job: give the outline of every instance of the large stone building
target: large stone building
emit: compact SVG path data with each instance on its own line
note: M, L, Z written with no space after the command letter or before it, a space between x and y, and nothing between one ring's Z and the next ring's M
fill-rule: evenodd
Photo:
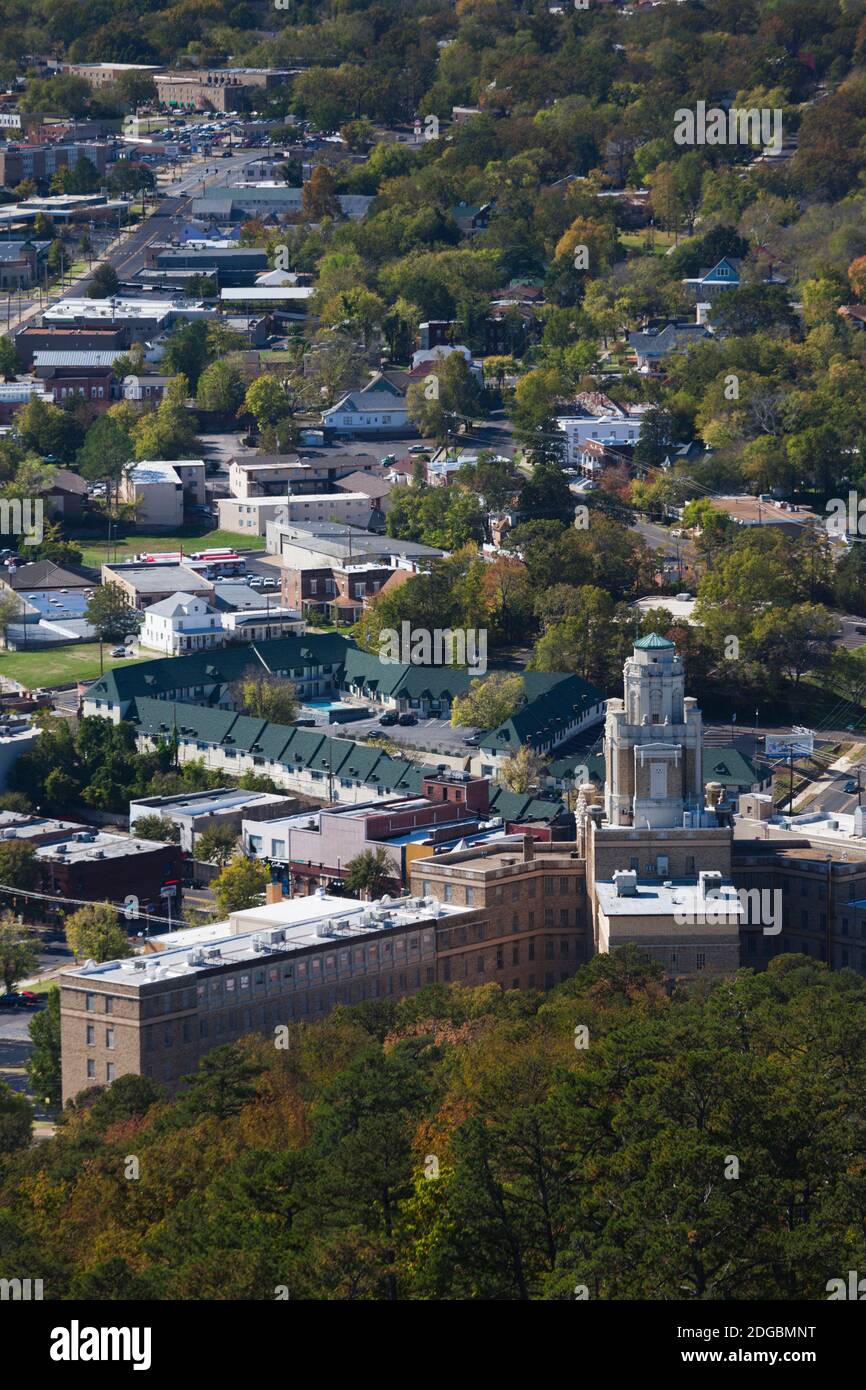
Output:
M702 718L695 699L685 696L683 663L671 642L655 633L638 641L624 668L624 698L608 701L605 728L605 790L603 807L593 784L582 787L576 811L579 847L586 857L596 951L607 951L633 942L674 976L704 971L734 971L739 965L739 928L743 910L731 877L731 820L706 801L711 791L703 785Z
M157 664L167 673L165 699L130 698L141 737L175 729L196 753L229 743L250 748L251 764L269 773L298 759L323 783L350 781L361 808L244 825L245 849L272 864L267 906L232 914L229 921L154 940L155 955L68 970L60 976L64 1099L130 1071L145 1074L174 1090L210 1048L252 1031L268 1033L293 1020L321 1017L337 1004L407 995L433 982L549 990L594 956L631 943L662 966L667 979L733 973L742 963L761 967L772 955L793 950L866 973L866 810L851 818L778 818L760 793L743 797L735 840L733 803L713 780L705 784L701 711L684 693L683 665L670 641L654 635L638 642L624 669L624 698L610 701L605 728L605 787L588 780L579 787L572 841L554 839L537 813L544 804L497 791L491 799L469 775L391 764L387 754L303 729L277 729L226 711L165 700L206 697L205 685L227 675L211 665L197 690L176 689L191 677L169 658ZM335 856L338 879L343 858L379 844L402 853L391 865L393 881L408 874L413 895L366 904L326 895ZM306 635L307 659L339 661L334 638ZM440 841L477 821L482 838ZM378 760L372 801L370 767L357 763L362 753ZM501 816L501 830L492 829L486 812ZM282 886L309 894L285 900ZM332 784L328 799L349 799ZM189 727L201 717L220 727ZM411 860L402 845L415 839Z
M183 109L225 111L242 111L254 106L256 98L264 97L267 92L289 84L294 74L288 70L240 68L165 71L154 75L158 99L163 106Z

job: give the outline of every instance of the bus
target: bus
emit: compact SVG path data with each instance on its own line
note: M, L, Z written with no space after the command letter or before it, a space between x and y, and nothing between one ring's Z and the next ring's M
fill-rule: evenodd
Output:
M204 567L206 571L220 576L235 575L241 575L245 573L246 567L243 556L230 548L215 548L193 553L186 562L194 568Z
M172 552L142 553L135 557L137 562L143 564L174 563L183 565L208 577L220 577L242 575L247 571L243 556L230 548L215 548L185 555L183 551Z

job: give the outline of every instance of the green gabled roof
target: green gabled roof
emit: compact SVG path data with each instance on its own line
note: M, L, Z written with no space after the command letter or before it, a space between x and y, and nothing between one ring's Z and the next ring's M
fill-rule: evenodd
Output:
M636 649L650 650L651 649L670 649L674 647L674 643L663 637L657 633L652 633L647 636L636 641L634 645Z
M702 751L702 783L717 782L725 786L749 786L761 780L761 774L754 763L733 747L705 747Z
M342 666L351 644L345 637L330 633L317 634L306 633L259 643L231 646L217 650L165 658L114 668L89 688L87 697L122 702L136 698L139 694L152 696L195 687L229 683L239 678L250 668L265 669L256 653L260 654L269 669L276 674L282 675L304 665L303 651L314 652L317 664Z
M531 699L508 720L484 735L479 744L480 748L511 754L527 742L542 743L571 724L575 717L590 707L603 702L605 698L600 691L577 675L548 676L554 683Z
M254 744L258 744L261 737L267 727L267 722L260 718L239 714L236 719L230 731L230 736L233 746L246 751L252 750Z
M137 720L139 731L155 738L169 738L175 728L179 738L191 738L219 744L231 730L238 717L236 712L140 696L135 703L134 715Z
M603 783L605 779L605 762L602 754L592 753L574 753L551 762L546 769L546 775L559 780L573 777L576 767L586 767L589 778L594 781Z
M526 794L509 792L501 788L496 788L491 791L490 810L507 821L528 820L538 820L548 822L555 820L563 813L564 806L561 801L543 799Z
M393 757L376 746L328 736L319 731L266 722L231 711L140 696L135 702L129 716L137 726L138 732L156 738L169 738L176 727L179 738L234 748L284 764L288 769L317 771L327 776L344 777L369 785L371 790L411 793L420 790L422 775L433 772L434 768Z
M350 647L345 654L343 687L355 684L364 684L376 689L380 695L392 696L399 694L406 698L420 698L426 691L432 698L451 697L464 694L468 688L471 677L466 668L441 666L418 666L410 664L393 664L381 661L377 654Z
M176 727L180 737L248 752L257 742L265 759L282 762L289 769L315 770L327 775L351 778L369 786L372 791L412 794L420 791L423 777L434 773L434 768L388 754L378 747L330 737L315 731L270 723L225 710L140 696L129 714L140 733L156 738L168 738ZM497 787L491 790L491 811L509 821L525 820L552 821L563 813L562 802L509 792Z

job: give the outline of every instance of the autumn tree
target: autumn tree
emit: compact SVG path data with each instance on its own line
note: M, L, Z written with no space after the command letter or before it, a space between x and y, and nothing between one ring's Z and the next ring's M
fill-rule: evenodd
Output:
M92 960L97 963L128 957L132 954L132 946L127 934L118 921L118 909L108 902L85 905L66 917L64 928L67 941L76 959Z

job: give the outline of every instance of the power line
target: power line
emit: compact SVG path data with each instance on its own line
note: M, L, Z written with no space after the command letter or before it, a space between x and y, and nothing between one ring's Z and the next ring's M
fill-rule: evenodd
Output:
M0 892L6 892L16 896L78 907L100 905L105 903L124 915L130 910L123 904L118 904L104 900L81 900L69 897L23 889L8 885L0 884ZM150 922L167 924L170 928L181 927L189 927L193 925L182 920L144 911L138 908L135 917L126 920L139 920L143 917Z

